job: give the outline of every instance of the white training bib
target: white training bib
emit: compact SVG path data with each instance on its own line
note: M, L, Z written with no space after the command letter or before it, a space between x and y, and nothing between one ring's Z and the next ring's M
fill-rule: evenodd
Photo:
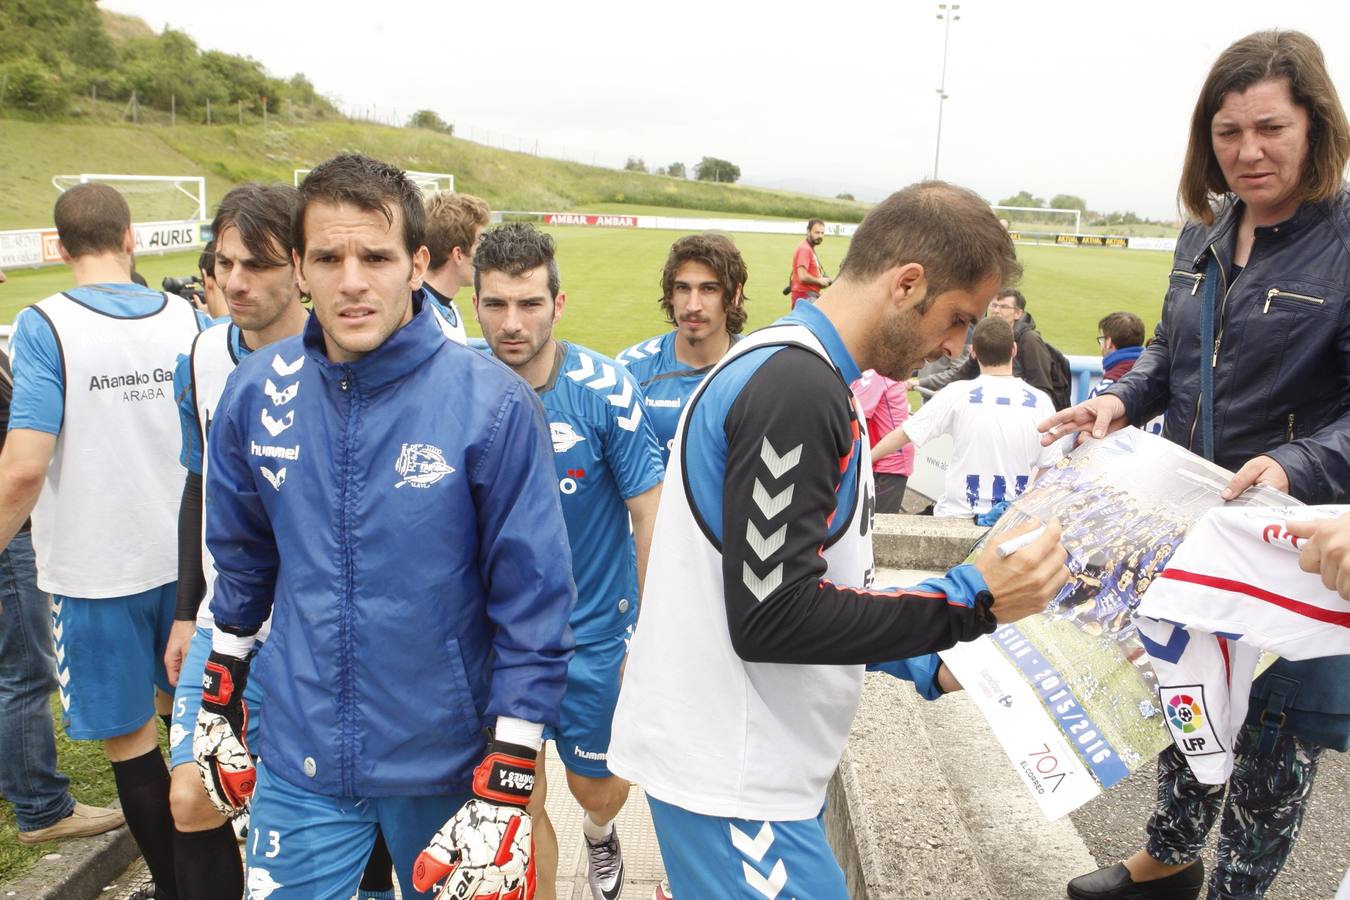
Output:
M823 346L810 330L797 324L767 327L738 342L701 385L681 416L660 503L646 579L640 624L635 634L615 715L608 766L659 799L700 814L760 820L795 820L815 817L823 806L827 784L842 755L861 694L864 667L747 663L736 654L727 627L721 552L699 528L685 485L683 450L685 421L718 372L739 355L762 346L797 345L816 353L834 368ZM869 515L866 498L874 496L871 468L862 457L853 507L837 512L846 521L837 541L823 551L829 581L864 587L872 569L871 529L859 527L858 517ZM864 418L853 400L863 448L868 446Z
M177 515L182 489L182 469L178 459L181 442L172 378L177 355L199 331L193 306L167 294L159 311L135 318L122 318L100 312L61 293L40 301L34 308L51 324L61 354L65 390L63 419L52 460L32 518L39 588L54 594L84 598L129 596L177 580Z

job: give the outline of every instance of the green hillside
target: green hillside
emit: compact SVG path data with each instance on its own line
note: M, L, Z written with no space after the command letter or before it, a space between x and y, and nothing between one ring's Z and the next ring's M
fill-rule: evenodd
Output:
M449 136L454 129L429 112L436 128L402 128L347 120L300 72L287 77L268 71L258 60L201 47L192 36L168 27L157 35L142 19L99 9L96 0L5 0L0 3L0 206L0 229L48 226L55 196L52 175L83 173L206 176L211 206L234 185L249 180L292 181L294 168L308 168L340 152L359 151L409 169L453 173L457 189L481 195L497 209L580 210L602 204L639 205L745 215L861 221L866 205L797 194L606 169L499 150Z
M310 167L339 152L359 151L410 169L453 173L457 189L484 197L495 209L574 210L604 204L611 209L639 205L749 215L860 221L866 209L864 204L754 188L607 169L501 150L430 131L345 121L229 125L97 124L0 119L0 197L0 229L47 226L56 194L50 176L85 172L206 176L210 204L236 184L250 180L292 181L293 169Z

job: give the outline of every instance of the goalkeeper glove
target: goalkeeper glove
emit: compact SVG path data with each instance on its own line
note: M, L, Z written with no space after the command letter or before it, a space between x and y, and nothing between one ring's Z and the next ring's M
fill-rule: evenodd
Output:
M485 758L474 771L473 791L474 795L436 834L414 863L413 884L418 891L426 891L443 881L437 900L479 898L498 900L530 900L535 894L535 873L530 815L524 811L534 785L537 750L494 740Z
M193 735L193 755L212 804L224 815L231 818L244 808L253 793L256 779L255 767L246 743L248 709L243 697L249 670L249 662L212 650L206 665L203 681L203 698Z

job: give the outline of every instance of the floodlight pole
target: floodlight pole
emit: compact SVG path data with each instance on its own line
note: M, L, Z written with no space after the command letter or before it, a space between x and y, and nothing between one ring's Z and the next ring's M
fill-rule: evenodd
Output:
M944 101L949 97L945 90L945 76L946 72L950 29L951 21L961 19L955 12L960 9L960 4L951 4L939 3L937 18L944 22L944 42L940 83L937 89L939 100L938 121L933 174L933 178L937 180L940 155L943 109Z

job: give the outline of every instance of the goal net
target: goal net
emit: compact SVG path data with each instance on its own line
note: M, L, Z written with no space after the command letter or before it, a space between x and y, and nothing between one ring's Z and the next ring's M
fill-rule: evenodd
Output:
M993 205L992 209L1009 230L1015 232L1081 234L1081 211L1077 209L997 206Z
M442 191L454 192L454 175L446 173L436 173L411 170L405 170L405 174L419 189L426 196ZM293 183L297 188L311 169L295 169L293 175Z
M98 182L109 184L122 194L130 207L132 221L136 223L198 221L207 219L205 178L198 176L176 176L84 173L76 175L57 175L52 178L52 185L61 192L81 183Z

